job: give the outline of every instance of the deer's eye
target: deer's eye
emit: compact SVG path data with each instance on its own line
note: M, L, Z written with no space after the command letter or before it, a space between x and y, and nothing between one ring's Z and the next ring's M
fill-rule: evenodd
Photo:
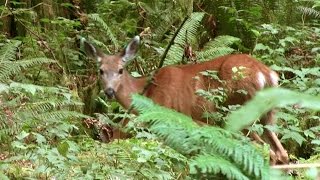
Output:
M101 68L99 71L100 75L103 75L104 72Z
M120 71L117 73L122 74L123 73L123 69L122 68L118 70Z

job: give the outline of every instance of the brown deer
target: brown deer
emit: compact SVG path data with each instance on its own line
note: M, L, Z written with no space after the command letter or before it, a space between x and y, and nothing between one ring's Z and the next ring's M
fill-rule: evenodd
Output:
M200 89L207 90L222 87L226 90L227 97L224 105L242 104L254 96L257 91L266 87L278 86L278 74L263 64L246 54L240 54L223 56L206 62L196 64L176 65L168 66L161 68L154 73L152 83L148 85L149 82L147 77L137 78L132 77L125 68L126 64L133 58L138 50L140 40L139 36L135 36L127 46L121 53L114 55L106 55L92 45L85 41L83 43L86 54L99 62L101 79L103 84L103 90L108 98L114 98L125 108L129 108L131 101L131 95L134 93L142 93L145 87L144 95L150 98L159 105L174 109L191 117L197 122L208 123L203 116L204 111L215 111L215 105L211 102L209 102L202 97L197 95L196 91ZM251 133L250 137L254 140L260 143L266 143L270 144L270 160L271 164L284 164L288 163L288 155L275 133L266 128L261 138L255 133ZM273 124L273 112L271 111L261 118L260 123L264 125ZM209 70L216 71L219 80L203 75L203 72ZM235 78L234 68L241 70L241 78ZM242 94L241 90L247 92Z

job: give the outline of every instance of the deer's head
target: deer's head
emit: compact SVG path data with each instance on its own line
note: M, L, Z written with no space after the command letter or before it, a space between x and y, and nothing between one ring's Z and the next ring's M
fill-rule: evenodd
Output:
M127 63L134 58L138 50L139 45L140 41L140 36L135 36L121 52L117 54L113 55L107 55L102 52L91 44L84 40L82 40L83 45L85 53L90 57L94 59L98 62L99 66L99 70L101 78L103 85L103 89L108 98L114 98L116 93L119 89L121 84L124 80L128 74L128 73L125 69Z

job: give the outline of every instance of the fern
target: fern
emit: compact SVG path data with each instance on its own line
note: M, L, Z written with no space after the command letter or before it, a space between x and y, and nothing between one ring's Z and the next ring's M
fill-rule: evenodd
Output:
M259 91L255 97L249 102L244 106L238 110L231 113L227 120L228 122L228 129L237 131L251 124L263 114L276 107L283 107L289 105L300 104L298 105L304 108L309 108L319 110L320 108L320 97L304 94L285 89L279 88L272 88L261 91Z
M55 63L57 62L48 58L34 58L33 59L14 61L4 61L0 62L0 82L6 82L12 75L19 74L22 70L23 69L33 66L37 65L41 65L47 63Z
M4 61L11 61L15 60L16 55L16 51L19 46L20 46L21 42L22 41L10 41L10 42L5 44L0 50L0 63Z
M152 36L157 40L162 40L165 35L172 30L172 28L175 24L176 22L180 20L182 15L181 14L180 7L175 5L176 3L172 2L168 2L164 3L160 1L144 1L146 2L139 1L138 3L141 8L145 11L149 18L145 19L147 21L145 26L147 27L151 27L152 31L153 31Z
M201 26L201 21L205 15L202 13L196 13L192 13L190 17L183 26L177 36L172 47L171 47L165 60L165 65L174 64L181 62L184 52L184 46L188 44L191 45L197 42L198 31ZM219 36L205 44L204 48L200 51L195 51L197 61L203 61L210 60L217 57L233 53L236 50L229 46L242 42L240 39L232 36L225 35L223 36Z
M104 30L105 30L106 35L109 37L113 44L116 48L117 49L119 48L119 44L114 34L109 26L99 15L100 14L89 14L88 17L94 21L100 24L100 25L103 29Z
M253 174L258 177L262 177L267 172L264 172L266 166L266 162L259 152L254 148L252 146L249 142L245 141L241 142L242 141L235 141L232 137L236 136L229 132L215 127L203 127L193 133L192 136L194 139L194 141L201 139L205 144L211 145L209 149L214 149L218 154L227 155L231 160L239 165L249 174Z
M241 41L240 39L232 36L224 35L223 36L219 36L205 44L204 49L201 51L196 52L197 60L202 61L213 59L218 57L221 56L233 53L236 50L230 47L230 46L234 44L240 43Z
M83 104L74 99L74 98L67 89L63 88L51 87L37 86L37 85L12 82L8 85L1 85L4 87L2 99L2 106L0 109L0 139L5 139L10 140L9 136L13 137L15 135L20 131L23 126L27 126L31 128L35 126L39 128L43 126L48 126L61 123L66 124L66 119L85 118L91 118L78 112L74 111L77 107L81 107ZM74 126L64 125L71 128Z
M250 179L238 169L238 167L233 164L225 159L218 155L206 154L202 154L204 155L195 156L192 160L191 158L190 167L190 173L193 174L203 173L218 174L220 173L224 175L229 179L248 180ZM201 170L201 172L197 172L199 171L197 169Z
M82 115L84 114L72 111L62 110L55 110L51 112L43 112L35 115L34 118L41 120L45 120L53 122L54 121L59 121L64 120L70 118L88 118L91 116Z
M223 36L219 36L214 39L215 40L210 41L205 45L204 49L207 49L219 47L227 47L232 45L236 43L240 43L241 42L241 38L240 40L239 38L227 35L221 35Z
M267 163L259 152L243 137L228 131L215 127L200 127L193 122L191 118L182 114L166 108L157 105L145 97L136 95L133 95L133 105L140 113L138 120L150 124L149 130L160 136L168 145L185 155L193 155L200 154L212 155L212 159L219 156L230 163L234 163L239 166L238 170L250 176L258 177L263 179L267 178L268 172ZM204 168L200 170L204 173L210 173L214 170L218 171L219 168L212 163L206 165L200 164L196 166ZM221 169L218 173L225 173L231 170L229 169ZM238 177L239 179L243 179L239 174L239 178L235 172L234 177ZM194 160L193 166L196 165ZM214 165L211 167L208 165Z
M197 59L199 61L204 61L209 60L225 55L233 53L235 50L229 47L218 47L216 48L212 48L208 50L202 51L196 53Z
M299 6L298 9L300 11L305 15L311 16L315 18L320 18L320 11L315 10L317 9L307 7Z
M190 17L183 26L175 39L174 44L170 49L165 60L165 65L176 64L180 62L181 62L183 56L184 50L184 45L191 42L196 42L196 36L198 32L198 28L201 26L201 22L204 16L204 13L197 12L193 12Z
M16 74L20 74L22 70L28 68L32 66L45 64L48 63L55 63L57 62L53 60L45 57L28 59L24 59L16 61L15 62L15 57L16 51L18 47L21 43L20 41L15 41L7 43L0 49L0 82L7 82L11 76Z

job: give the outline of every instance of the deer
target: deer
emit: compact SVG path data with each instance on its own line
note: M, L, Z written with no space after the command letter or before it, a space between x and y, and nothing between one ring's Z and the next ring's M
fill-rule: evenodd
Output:
M156 103L160 105L177 111L191 117L196 122L200 124L207 124L207 120L203 116L204 110L215 112L217 106L196 94L197 90L202 89L207 90L222 87L227 90L227 97L223 105L228 105L243 104L254 96L256 92L264 88L278 86L278 74L262 63L247 54L234 54L222 56L211 60L195 64L171 65L160 68L153 75L151 84L148 76L136 78L132 76L125 68L128 64L136 55L138 51L140 42L140 37L136 35L120 53L113 55L107 55L84 39L82 41L85 53L89 57L96 60L99 65L100 78L103 85L103 91L108 99L114 99L120 103L125 109L129 108L132 102L131 95L137 93L143 93L143 95L151 99ZM260 143L268 143L270 146L270 164L287 164L289 160L287 152L282 145L276 134L266 128L261 136L253 132L248 133L251 139ZM274 124L274 111L272 110L261 117L260 122L263 125L267 125ZM208 70L217 72L218 80L206 76L201 73ZM241 69L242 78L234 78L234 68ZM246 93L238 92L245 89ZM244 129L243 132L249 132Z

